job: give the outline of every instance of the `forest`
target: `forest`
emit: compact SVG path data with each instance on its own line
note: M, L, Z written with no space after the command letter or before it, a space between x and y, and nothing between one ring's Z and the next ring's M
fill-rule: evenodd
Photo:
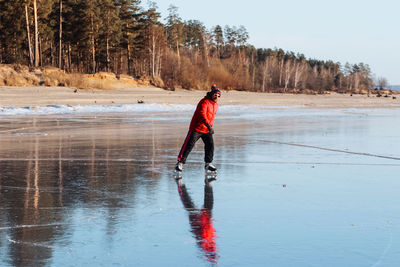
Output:
M383 77L374 86L373 74L368 64L362 63L342 64L328 60L319 60L307 58L302 54L275 48L257 48L248 43L249 35L245 26L219 25L207 29L202 22L195 20L184 21L180 16L177 7L171 5L167 17L163 20L154 2L150 2L145 8L139 0L0 0L0 63L29 65L32 69L50 66L59 68L69 73L88 73L111 72L117 75L126 74L136 78L148 79L152 84L171 90L176 88L193 89L207 89L212 82L225 90L239 90L265 92L322 93L330 91L358 93L369 91L375 86L382 86L386 81Z

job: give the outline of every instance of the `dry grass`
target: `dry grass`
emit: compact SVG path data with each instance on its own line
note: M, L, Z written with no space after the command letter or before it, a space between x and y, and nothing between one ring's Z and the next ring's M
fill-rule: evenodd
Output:
M200 83L198 79L197 80L198 72L199 72L196 67L188 58L182 56L181 61L181 65L180 78L179 76L180 81L180 85L185 89L199 89L200 85Z
M26 86L39 85L40 81L40 79L37 75L36 73L32 72L29 71L28 67L20 65L0 65L0 86Z
M208 73L208 78L212 83L216 83L220 88L230 90L234 88L233 82L234 84L235 79L232 75L232 74L227 71L222 65L218 66L211 66Z
M128 75L121 75L117 78L116 74L102 72L100 73L92 74L66 73L58 68L50 67L43 68L32 71L31 72L27 66L17 65L0 65L0 86L63 86L82 89L97 89L110 90L120 88L129 88L138 87L139 85L137 81Z

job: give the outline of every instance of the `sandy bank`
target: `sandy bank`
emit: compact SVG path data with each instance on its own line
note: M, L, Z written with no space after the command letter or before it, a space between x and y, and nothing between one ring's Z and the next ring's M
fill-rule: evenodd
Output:
M83 90L63 87L10 87L4 86L0 88L0 106L35 106L58 105L89 105L98 104L102 105L125 104L135 104L139 102L150 103L179 104L195 104L205 95L205 91L192 91L184 90L168 91L157 88L133 88L109 90L93 90L87 89ZM395 96L381 97L362 95L335 94L319 95L301 95L261 93L230 91L228 92L224 91L219 104L226 105L255 105L278 106L301 106L319 108L381 108L400 107L400 98Z

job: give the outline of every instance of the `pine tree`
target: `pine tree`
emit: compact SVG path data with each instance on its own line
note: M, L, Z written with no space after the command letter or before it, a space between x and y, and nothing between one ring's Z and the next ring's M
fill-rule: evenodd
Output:
M224 44L224 39L222 27L219 25L218 25L214 27L212 31L213 35L213 39L216 45L217 51L217 55L219 59L221 55L221 50Z
M101 9L102 0L87 0L84 2L77 1L76 5L73 7L72 11L80 10L78 14L73 14L71 22L83 26L78 30L73 29L72 33L73 43L76 43L78 59L77 64L82 60L91 64L86 64L87 68L90 66L91 73L94 73L101 69L100 59L104 54L99 47L102 42L100 35L100 31L103 27Z
M58 25L58 19L53 20L52 13L53 7L55 3L58 3L58 0L38 0L37 5L38 27L38 58L40 66L50 65L54 65L55 59L56 58L55 53L54 37L55 33L53 30L54 25Z
M238 46L245 46L246 43L249 37L249 35L246 28L242 25L237 29L236 37L237 39L236 41Z
M205 35L206 30L204 25L200 22L196 20L190 20L183 24L185 25L184 26L183 31L183 35L185 38L184 42L185 46L190 47L193 49L197 50L205 48L204 47L204 40L203 36Z
M169 14L167 18L166 29L168 41L168 43L172 49L173 48L176 52L178 57L178 65L180 65L180 49L183 37L183 24L182 20L179 16L178 12L178 8L172 5L168 8Z
M148 62L145 73L153 78L161 76L161 72L162 62L161 58L164 51L166 45L166 41L164 33L163 25L159 21L160 17L160 13L158 13L154 4L150 6L150 8L142 13L142 17L140 21L140 40L142 40L142 47L141 53L145 62Z
M121 32L120 49L125 50L127 63L127 72L131 74L132 68L131 69L132 58L132 47L135 43L138 36L138 31L136 31L138 22L137 22L140 15L140 6L139 8L140 0L120 0L116 2L119 9L119 16L121 23ZM123 60L122 59L120 55L120 61ZM120 62L120 66L122 63Z
M116 71L115 60L113 63L111 59L115 59L115 53L118 52L118 47L120 43L122 33L121 28L122 23L119 17L119 11L116 4L114 0L101 0L99 4L100 11L101 25L99 29L100 45L100 61L103 65L103 67L106 71L110 71L114 67L113 71Z
M24 14L25 14L25 4L24 0L17 0L13 1L0 1L0 43L1 47L0 51L1 55L1 62L8 64L13 63L28 64L28 55L27 51L28 46L27 37L26 22Z

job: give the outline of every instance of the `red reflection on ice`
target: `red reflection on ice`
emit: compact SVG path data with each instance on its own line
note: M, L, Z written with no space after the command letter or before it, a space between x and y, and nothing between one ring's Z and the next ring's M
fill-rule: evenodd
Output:
M200 235L201 239L200 243L205 254L205 255L209 260L214 261L216 260L216 253L217 249L216 242L215 242L217 237L215 229L212 224L212 219L210 210L204 209L201 212L201 214L199 219L201 223L199 237Z
M211 185L205 185L204 190L204 209L196 209L186 189L185 185L178 183L178 191L185 209L189 212L189 221L191 228L192 233L194 234L198 244L207 260L208 261L216 263L218 258L216 241L217 237L216 231L213 225L212 213L213 203L213 191Z

